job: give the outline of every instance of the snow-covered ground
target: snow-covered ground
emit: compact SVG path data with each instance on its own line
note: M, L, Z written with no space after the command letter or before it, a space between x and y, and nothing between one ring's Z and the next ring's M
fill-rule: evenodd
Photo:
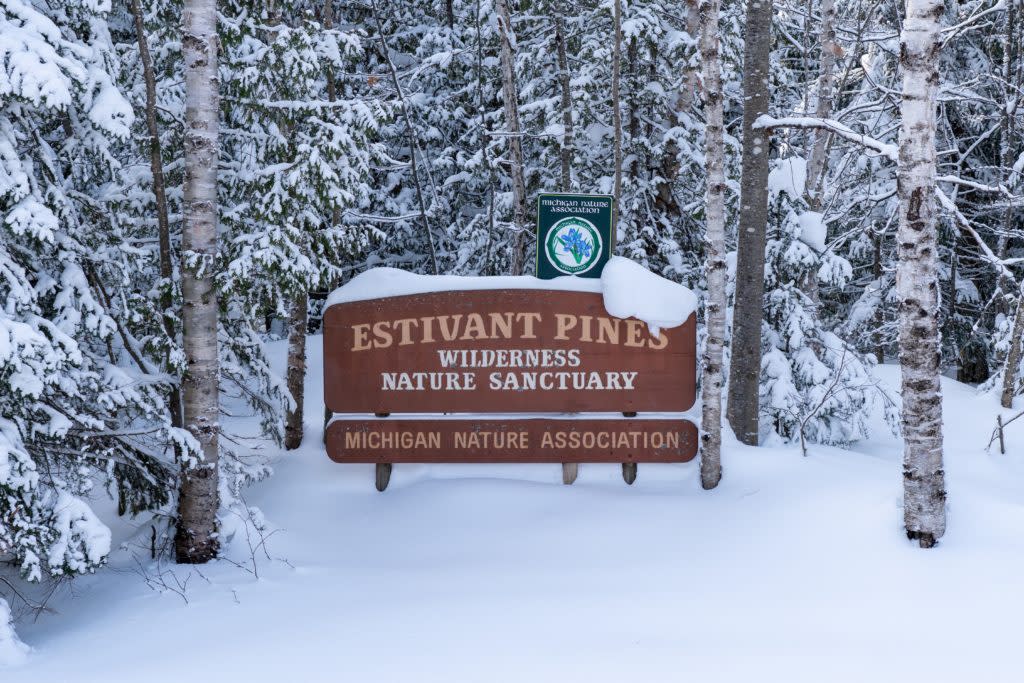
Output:
M23 665L0 673L3 683L239 681L333 682L662 681L1021 681L1021 627L1024 603L1024 423L1010 426L1008 455L983 451L996 416L996 402L952 381L944 379L949 507L948 532L937 549L921 551L902 535L900 444L879 424L874 438L850 451L815 446L805 459L796 447L753 448L727 443L723 484L712 493L700 490L697 465L641 465L635 486L624 485L618 466L584 465L575 486L562 486L560 466L396 466L388 491L376 493L371 466L341 466L329 461L321 446L320 338L313 338L307 399L307 438L303 449L278 456L275 475L247 495L277 531L266 543L275 561L259 560L258 576L224 561L195 570L171 566L165 580L187 582L185 596L149 588L125 552L115 552L109 568L73 583L50 603L56 612L19 625L19 634L34 650ZM241 534L232 541L229 556L246 566L251 555ZM880 369L890 385L898 380L895 367ZM114 529L124 540L132 530L123 525Z

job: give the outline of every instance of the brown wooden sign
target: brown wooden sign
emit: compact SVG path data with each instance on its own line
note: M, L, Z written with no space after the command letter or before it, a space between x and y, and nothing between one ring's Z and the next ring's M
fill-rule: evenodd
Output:
M534 462L539 463L577 462L684 462L693 459L697 451L697 428L690 422L678 419L498 419L336 419L329 424L327 431L327 446L330 459L340 463Z
M325 401L330 412L347 413L658 412L687 411L696 398L696 335L693 315L681 326L651 335L645 322L609 316L600 293L524 289L435 292L330 305L324 319Z

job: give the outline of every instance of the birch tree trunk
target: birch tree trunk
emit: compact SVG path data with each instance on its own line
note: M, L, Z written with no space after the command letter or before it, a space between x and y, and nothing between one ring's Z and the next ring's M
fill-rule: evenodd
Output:
M905 444L904 461L904 517L908 538L918 540L921 547L932 547L945 531L945 497L943 464L942 405L939 369L940 349L938 318L937 238L934 194L936 183L935 115L941 42L940 21L944 9L942 0L907 0L900 55L903 78L897 185L900 202L896 286L899 303L899 356L902 374L902 427Z
M304 291L293 301L289 324L287 368L287 386L294 402L294 408L288 410L286 417L284 446L289 450L298 448L303 438L304 398L304 383L306 372L306 350L308 303L308 296Z
M828 119L832 116L834 91L834 69L838 47L835 41L835 21L836 15L835 0L821 0L820 7L821 20L819 32L819 74L815 90L815 117L819 119ZM804 196L811 211L820 212L823 205L823 190L826 159L830 137L826 129L817 128L811 130L812 142L808 162ZM801 288L816 306L819 302L819 293L817 273L812 271L807 273L800 284Z
M704 82L706 182L706 240L707 250L706 273L707 287L706 310L707 337L703 360L703 379L701 479L703 489L715 489L721 478L721 415L726 302L725 219L724 194L725 189L723 108L718 34L719 0L699 0L700 28L700 49Z
M176 337L174 321L178 314L172 310L173 303L170 285L173 279L172 255L170 241L170 232L162 158L162 152L156 114L156 82L144 24L144 20L139 0L131 0L130 7L133 17L145 84L146 96L145 110L147 130L150 141L150 162L158 230L159 258L160 277L166 284L160 299L162 319L165 334L173 341ZM168 396L171 425L180 429L183 425L180 386L174 385Z
M515 74L515 58L516 40L512 26L508 0L496 0L501 48L502 83L504 106L507 128L510 162L510 173L513 191L513 216L514 230L511 267L512 274L521 276L525 271L526 195L523 162L522 134L519 113L518 90Z
M874 329L872 336L875 356L879 365L885 362L882 331L884 320L882 301L883 294L879 293L880 298L873 317L874 323ZM881 255L883 233L875 233L873 237L873 258L872 273L874 281L880 286L881 278L883 273Z
M1024 336L1024 288L1017 291L1018 299L1014 322L1011 333L1009 349L1004 370L1003 385L1001 396L1001 404L1003 408L1012 408L1013 400L1017 392L1018 380L1018 370L1021 360L1021 347Z
M182 51L185 73L185 167L181 277L183 301L183 343L187 366L183 381L183 423L199 444L203 458L200 462L187 458L183 461L175 546L177 561L184 563L204 563L215 557L220 546L217 536L218 490L218 446L219 416L218 305L214 282L213 266L217 252L217 186L219 87L217 68L217 17L215 0L185 0L183 11Z
M1014 161L1016 117L1020 96L1012 92L1021 85L1021 69L1018 63L1017 44L1017 4L1012 2L1008 4L1003 43L1003 76L1008 90L1000 141L1000 155L1004 185L1013 190L1010 180ZM1017 288L1018 302L1004 372L1001 405L1005 408L1012 407L1018 384L1018 373L1021 357L1021 345L1024 334L1024 288ZM1004 258L1008 245L1008 237L1013 229L1015 213L1015 202L1010 199L1004 212L1003 230L998 243L997 252L1000 258ZM1011 283L1003 283L1005 287Z
M683 81L676 102L675 111L670 114L670 119L673 125L678 125L679 119L679 114L687 112L693 104L696 94L700 88L699 80L702 76L702 64L692 62L687 65ZM699 0L685 0L686 10L685 25L687 34L697 40L697 48L699 53L699 45L701 25Z
M819 36L820 50L820 70L817 87L815 117L819 119L830 119L832 114L834 91L834 69L838 47L835 41L835 21L836 15L835 0L820 0L821 23ZM807 167L806 198L811 211L820 211L822 206L822 188L827 149L828 133L823 129L812 129L813 142Z
M558 80L560 89L563 131L562 142L560 151L561 173L561 190L565 192L572 192L571 174L574 140L574 132L572 110L571 91L562 3L558 2L553 7L558 71Z
M1017 37L1017 2L1008 2L1006 9L1006 21L1003 34L1002 47L1003 59L1002 68L1006 101L1003 110L1003 122L1000 137L1000 162L1003 182L1009 189L1014 159L1013 153L1015 139L1016 115L1020 102L1020 97L1017 92L1021 84L1021 69L1018 62ZM1004 213L1004 229L999 237L997 245L997 256L1004 259L1008 243L1008 237L1011 230L1014 203L1011 199Z
M758 444L759 428L759 383L761 359L761 330L763 315L765 249L768 195L767 191L769 136L767 129L754 129L754 123L759 116L768 113L769 97L768 85L773 9L772 0L747 0L743 76L743 131L741 169L741 207L739 222L732 343L727 414L729 422L741 442L751 445Z

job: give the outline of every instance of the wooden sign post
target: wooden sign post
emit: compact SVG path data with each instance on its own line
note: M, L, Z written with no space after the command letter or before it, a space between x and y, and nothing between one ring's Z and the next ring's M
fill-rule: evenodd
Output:
M386 487L391 463L430 462L681 462L693 459L697 450L697 427L677 414L692 408L696 395L696 329L693 315L682 325L652 336L644 322L612 317L605 311L602 296L595 292L528 289L445 291L339 303L329 306L324 317L325 403L332 416L325 435L329 457L339 463L377 462L379 490Z

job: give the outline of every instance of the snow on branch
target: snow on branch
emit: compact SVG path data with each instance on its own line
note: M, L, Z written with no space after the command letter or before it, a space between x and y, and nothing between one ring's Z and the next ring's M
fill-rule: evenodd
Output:
M344 211L345 216L373 222L390 223L396 223L406 221L414 220L422 216L418 213L412 213L394 216L390 216L367 214L349 210Z
M1001 274L1015 284L1017 280L1004 261L998 257L984 241L952 200L936 185L935 191L940 203L954 218L961 231L970 236L977 244L982 253L982 258L994 266Z
M944 34L943 44L947 44L953 39L968 29L977 24L978 21L990 14L1002 11L1008 8L1005 0L998 0L994 5L985 10L976 12L963 21L953 26L943 29L942 33Z
M1005 186L1001 184L997 186L987 185L971 180L949 175L936 177L937 182L946 182L963 186L985 192L997 193L1002 195L1008 199L1012 200L1016 197Z
M753 128L757 129L784 128L793 128L824 129L840 137L859 144L880 154L893 161L898 159L898 149L896 145L884 143L864 134L858 133L847 126L835 120L810 117L794 117L776 118L765 115L756 118Z
M755 121L754 128L770 129L775 128L810 128L827 130L842 138L859 144L881 154L894 162L898 160L898 146L881 142L869 136L857 132L837 121L811 117L792 117L778 118L762 115ZM952 200L936 184L935 191L940 203L953 217L960 231L974 241L981 252L982 259L990 264L1012 282L1017 283L1017 279L1009 268L1007 261L999 258L985 242ZM936 177L936 182L947 182L966 186L979 190L1002 194L1012 200L1015 196L1002 185L996 186L986 185L954 176L946 176Z

